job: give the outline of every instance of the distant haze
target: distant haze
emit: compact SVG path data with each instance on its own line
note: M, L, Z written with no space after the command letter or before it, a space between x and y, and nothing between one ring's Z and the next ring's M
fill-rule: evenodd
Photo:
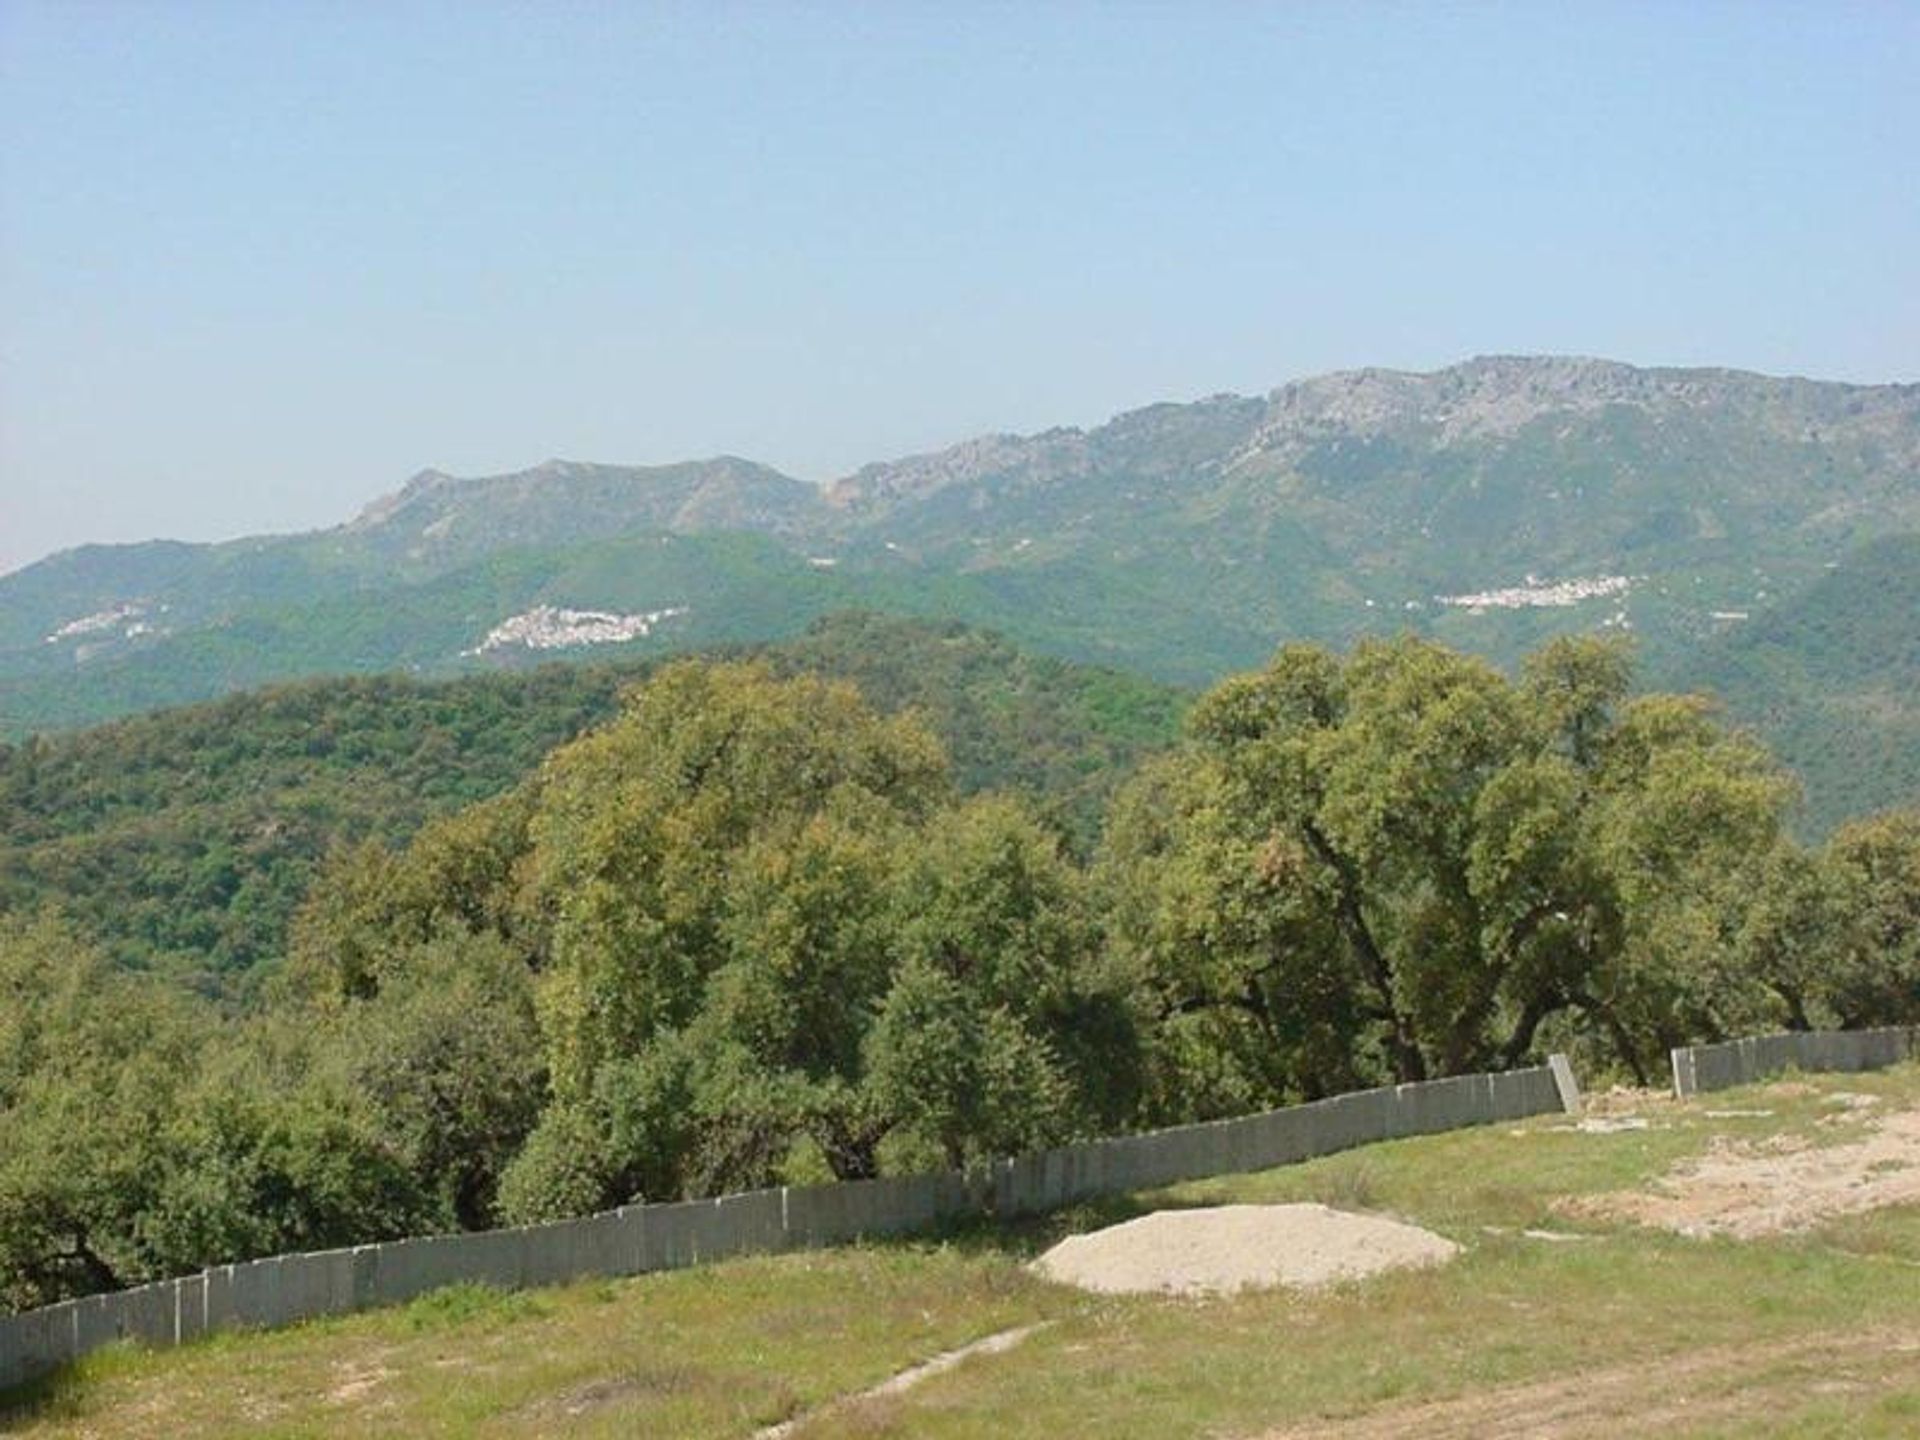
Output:
M1095 423L1124 408L1369 364L1426 370L1475 353L1561 352L1875 382L1920 379L1920 7L1890 3L1406 7L1389 5L586 7L11 3L0 8L0 571L81 541L216 537L332 524L424 467L487 475L561 458L647 464L732 452L815 481L980 433Z

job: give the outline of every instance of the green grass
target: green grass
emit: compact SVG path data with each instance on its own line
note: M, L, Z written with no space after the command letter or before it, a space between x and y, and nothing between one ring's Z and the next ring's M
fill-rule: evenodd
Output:
M1331 1425L1381 1408L1423 1404L1418 1429L1442 1434L1500 1429L1498 1405L1570 1406L1563 1433L1661 1431L1705 1435L1902 1435L1920 1423L1920 1347L1887 1339L1920 1336L1920 1207L1886 1210L1763 1242L1698 1241L1560 1213L1559 1199L1639 1186L1722 1137L1793 1135L1824 1145L1858 1137L1875 1112L1845 1110L1828 1098L1837 1090L1881 1095L1880 1111L1920 1104L1920 1066L1871 1075L1810 1077L1707 1097L1693 1106L1646 1102L1647 1129L1592 1135L1557 1117L1374 1146L1306 1164L1115 1200L1013 1227L967 1226L937 1239L741 1261L698 1270L515 1295L462 1286L397 1309L262 1334L226 1335L170 1353L106 1352L18 1396L0 1421L28 1435L567 1435L738 1436L852 1395L931 1355L1020 1324L1051 1321L1013 1352L968 1363L901 1396L824 1413L801 1434L894 1436L1257 1435L1277 1427ZM1466 1247L1455 1264L1304 1295L1270 1291L1207 1301L1087 1296L1033 1279L1024 1262L1062 1234L1169 1205L1307 1200L1398 1215L1442 1232ZM1530 1227L1581 1234L1565 1244L1525 1237ZM1707 1110L1773 1111L1770 1115L1709 1118ZM1580 1410L1589 1388L1608 1413Z

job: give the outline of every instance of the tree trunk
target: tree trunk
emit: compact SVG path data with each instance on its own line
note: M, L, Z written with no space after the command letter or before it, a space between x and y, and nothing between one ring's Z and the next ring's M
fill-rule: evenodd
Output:
M1537 1028L1547 1017L1566 1003L1563 997L1543 992L1531 998L1525 1006L1512 1034L1500 1052L1503 1068L1511 1069L1517 1065L1531 1047Z
M1337 918L1341 930L1375 989L1380 1007L1388 1022L1387 1049L1398 1081L1404 1084L1427 1079L1427 1065L1410 1025L1395 1003L1392 968L1369 930L1361 904L1359 878L1350 860L1340 855L1311 822L1302 824L1303 835L1316 856L1336 874L1339 891Z

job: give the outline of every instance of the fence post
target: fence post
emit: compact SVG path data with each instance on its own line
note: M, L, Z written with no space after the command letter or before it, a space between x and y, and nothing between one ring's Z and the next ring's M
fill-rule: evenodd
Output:
M1568 1114L1579 1114L1581 1107L1582 1099L1579 1087L1568 1057L1564 1054L1554 1053L1549 1056L1549 1068L1564 1111Z

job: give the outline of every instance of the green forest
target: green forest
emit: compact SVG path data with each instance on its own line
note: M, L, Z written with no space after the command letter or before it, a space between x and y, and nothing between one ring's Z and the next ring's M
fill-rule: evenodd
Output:
M656 660L562 665L430 682L387 675L304 681L0 747L0 910L29 914L53 906L77 922L121 965L170 974L208 995L254 987L285 953L289 920L330 849L371 839L397 846L428 820L509 789L552 748L616 714L620 691L648 674ZM855 612L823 618L790 642L732 652L761 656L781 674L817 673L852 680L882 710L916 709L945 744L960 789L1020 789L1084 850L1092 844L1106 796L1141 755L1174 740L1187 693L1119 672L1026 654L997 636L949 622L917 622Z
M582 1213L614 1204L969 1163L1044 1143L1219 1116L1379 1083L1514 1066L1564 1048L1592 1072L1651 1080L1670 1046L1768 1029L1920 1022L1920 813L1895 812L1845 824L1815 849L1791 838L1792 783L1773 755L1695 696L1636 693L1629 650L1616 639L1553 640L1510 673L1426 639L1364 640L1345 654L1298 644L1194 697L1108 672L1030 658L977 631L851 615L824 622L787 646L622 669L556 669L430 685L394 680L307 683L12 748L0 764L0 1295L20 1307L254 1255Z

